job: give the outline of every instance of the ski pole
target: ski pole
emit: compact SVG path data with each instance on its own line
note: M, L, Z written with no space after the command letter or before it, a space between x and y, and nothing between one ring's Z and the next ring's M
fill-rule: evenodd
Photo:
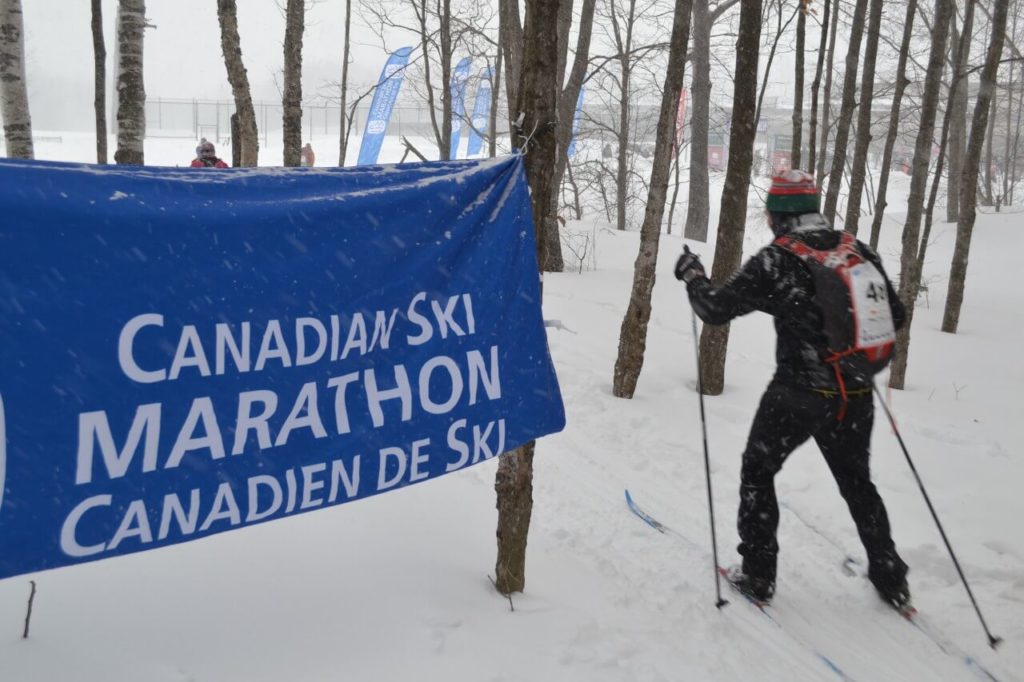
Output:
M721 597L720 577L717 548L710 468L706 421L703 397L703 386L699 347L699 341L697 333L697 320L696 313L691 309L694 344L697 369L698 391L703 442L705 472L711 532L711 539L714 567L716 598L716 606L719 610L729 602Z
M984 619L979 606L973 594L968 582L927 493L920 477L905 445L889 407L876 386L873 386L875 393L878 397L919 487L929 510L936 524L954 565L957 571L989 642L990 647L994 649L1002 642L1002 638L992 635Z

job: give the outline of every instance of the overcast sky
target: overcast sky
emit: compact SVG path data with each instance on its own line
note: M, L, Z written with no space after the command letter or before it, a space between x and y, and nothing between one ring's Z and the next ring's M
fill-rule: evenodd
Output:
M34 123L43 129L50 124L67 124L69 117L81 118L86 128L92 120L93 84L93 57L90 6L85 0L23 0L29 92ZM190 98L232 99L221 52L215 0L147 0L147 15L156 28L147 31L145 41L145 83L148 98ZM274 0L238 0L238 12L243 55L255 99L280 100L274 77L279 78L283 57L284 19ZM340 81L344 9L344 0L319 0L307 13L304 41L303 98L313 99L328 81ZM357 82L375 81L386 57L376 37L354 20L352 35L354 58L351 77ZM108 82L113 78L114 26L117 0L103 0Z

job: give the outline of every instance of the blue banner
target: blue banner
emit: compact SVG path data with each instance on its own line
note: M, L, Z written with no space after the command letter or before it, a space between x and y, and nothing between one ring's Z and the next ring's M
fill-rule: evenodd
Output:
M578 98L573 120L572 135L569 146L567 150L567 157L571 158L575 154L576 148L576 135L580 121L585 88L581 87Z
M0 578L161 547L390 491L470 466L564 426L564 412L543 329L530 200L520 156L494 159L363 168L185 170L0 160L0 484Z
M471 61L470 57L464 57L456 66L452 73L450 87L452 106L452 124L449 159L456 159L458 155L458 150L465 111L465 96Z
M493 70L490 66L481 70L477 87L473 112L471 119L472 124L469 134L467 149L467 156L472 157L478 154L481 150L483 142L482 131L494 134L488 130L491 102Z
M405 69L412 47L403 47L392 53L381 73L369 110L357 162L358 165L371 165L377 163L380 150L393 109L403 82Z

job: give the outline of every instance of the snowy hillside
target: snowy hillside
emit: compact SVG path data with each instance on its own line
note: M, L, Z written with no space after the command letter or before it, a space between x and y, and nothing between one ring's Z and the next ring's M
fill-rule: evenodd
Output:
M931 284L916 313L906 391L890 396L901 431L993 631L1007 640L998 654L990 650L894 436L878 414L873 443L874 478L889 508L897 546L908 563L914 601L947 650L884 607L866 580L842 571L844 556L863 557L851 520L814 444L796 451L776 481L782 507L778 587L771 620L726 590L730 605L716 610L690 313L683 288L670 274L681 239L663 236L645 366L635 400L618 400L609 393L619 328L627 301L639 236L589 224L570 226L597 236L596 269L545 276L545 318L558 321L548 334L567 410L567 430L538 442L526 592L509 601L494 592L488 578L495 560L494 461L401 491L178 546L0 582L0 679L4 682L243 681L353 680L641 682L692 680L947 680L1024 679L1024 535L1019 528L1024 506L1018 491L1024 468L1021 388L1024 384L1022 294L1010 278L1024 244L1020 214L979 216L959 335L939 333L954 226L937 224L924 279ZM735 512L740 455L757 401L773 370L774 336L769 318L754 314L732 324L725 394L706 400L721 563L736 561ZM899 223L895 214L886 226L882 251L889 273L898 273ZM623 496L627 487L641 507L673 530L662 535L629 512ZM30 639L21 640L30 578L38 583ZM768 240L767 227L750 227L748 253ZM690 244L710 260L712 245Z

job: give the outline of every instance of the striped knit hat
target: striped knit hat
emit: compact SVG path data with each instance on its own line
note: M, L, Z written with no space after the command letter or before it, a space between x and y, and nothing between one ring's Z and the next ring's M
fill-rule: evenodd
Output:
M774 176L772 182L766 202L766 210L772 213L790 213L799 214L819 211L819 196L815 181L812 175L800 170L789 170Z

